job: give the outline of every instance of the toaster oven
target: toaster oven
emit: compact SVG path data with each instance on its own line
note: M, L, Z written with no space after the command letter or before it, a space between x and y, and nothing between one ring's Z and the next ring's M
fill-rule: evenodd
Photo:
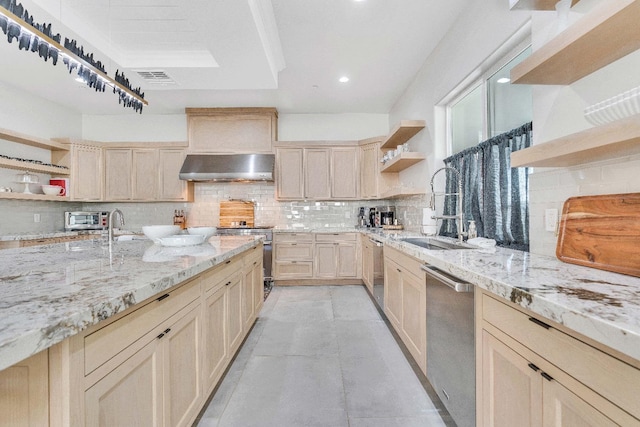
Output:
M109 212L65 212L65 230L99 230L108 228L108 218Z

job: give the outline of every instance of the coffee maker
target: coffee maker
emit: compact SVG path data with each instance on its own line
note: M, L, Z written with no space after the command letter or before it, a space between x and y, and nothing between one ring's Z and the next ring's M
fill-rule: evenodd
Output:
M370 215L368 207L359 207L358 220L358 227L371 227Z
M379 227L386 225L393 225L395 218L395 206L379 206L375 209L377 209L379 214Z

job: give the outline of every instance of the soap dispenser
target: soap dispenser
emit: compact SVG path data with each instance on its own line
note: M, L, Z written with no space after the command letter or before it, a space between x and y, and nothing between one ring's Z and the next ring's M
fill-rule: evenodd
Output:
M470 239L477 238L477 231L474 219L469 221L468 235L468 239Z

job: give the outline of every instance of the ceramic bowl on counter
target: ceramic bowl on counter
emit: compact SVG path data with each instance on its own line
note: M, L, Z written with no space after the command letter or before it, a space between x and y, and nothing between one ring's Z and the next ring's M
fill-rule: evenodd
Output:
M191 227L187 228L187 232L191 235L203 235L205 241L215 234L216 230L216 227L202 226L198 226L196 227Z
M175 235L163 237L158 239L160 244L163 246L172 247L179 247L199 245L205 242L205 236L201 234L189 234L185 235Z
M174 235L180 232L180 227L176 225L150 225L148 226L143 226L142 231L145 236L152 240L156 243L159 243L159 239L169 236Z

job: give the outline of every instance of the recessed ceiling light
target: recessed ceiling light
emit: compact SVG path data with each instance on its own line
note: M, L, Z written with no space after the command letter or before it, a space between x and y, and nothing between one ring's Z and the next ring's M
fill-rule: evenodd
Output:
M511 79L504 77L499 79L498 78L497 83L509 83Z
M339 78L339 82L343 83L347 83L349 80L349 78L347 76L343 76Z

